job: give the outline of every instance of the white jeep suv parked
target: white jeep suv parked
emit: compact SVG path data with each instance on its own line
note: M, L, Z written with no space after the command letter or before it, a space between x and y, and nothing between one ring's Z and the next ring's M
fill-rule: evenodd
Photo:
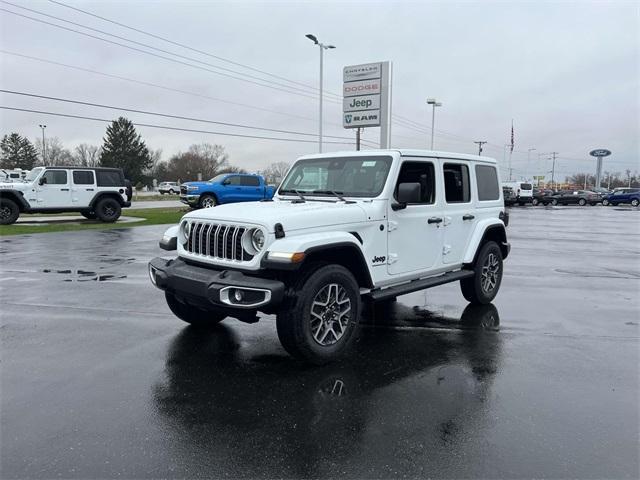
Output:
M104 222L114 222L120 217L121 208L131 206L132 184L125 178L121 169L113 168L56 167L36 167L28 173L23 181L0 183L0 224L13 224L21 213L46 213L79 212L88 219L98 219Z
M496 296L502 279L503 263L509 252L505 228L505 212L496 160L487 157L441 152L413 150L376 150L302 156L290 169L273 200L252 203L232 204L190 212L183 217L179 225L168 229L159 245L166 250L177 250L177 259L154 258L148 265L152 284L165 291L166 301L175 316L198 327L213 325L228 316L247 322L257 322L257 312L277 314L277 333L284 348L292 355L319 364L336 359L346 351L355 338L363 301L381 301L449 282L460 281L463 296L472 303L487 304Z

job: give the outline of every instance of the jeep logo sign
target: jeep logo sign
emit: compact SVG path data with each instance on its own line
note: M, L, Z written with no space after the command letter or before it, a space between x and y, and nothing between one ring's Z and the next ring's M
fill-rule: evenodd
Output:
M380 107L380 95L366 95L368 96L347 97L343 99L343 112L348 112L364 110L378 110Z
M590 155L596 157L605 157L611 155L611 151L610 151L606 149L595 149L590 152Z

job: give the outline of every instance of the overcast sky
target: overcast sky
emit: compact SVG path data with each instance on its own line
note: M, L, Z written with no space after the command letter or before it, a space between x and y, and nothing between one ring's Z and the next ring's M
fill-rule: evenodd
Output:
M342 66L377 61L394 61L393 112L402 118L392 126L392 147L428 148L431 117L425 98L435 97L444 104L436 111L436 149L470 153L478 151L472 140L488 140L484 153L502 161L513 118L515 131L514 174L543 174L552 167L545 153L559 151L558 175L595 170L595 161L587 155L592 148L608 148L614 153L605 162L604 171L639 170L640 11L638 2L346 2L278 2L92 1L64 3L226 59L283 77L279 79L176 46L48 1L9 2L125 38L117 39L1 2L0 8L78 30L196 66L170 61L1 11L1 85L6 89L141 110L306 133L317 133L318 48L303 36L308 32L338 47L325 53L325 91L341 95ZM225 145L233 164L252 170L262 169L274 161L291 161L300 155L317 151L316 143L294 143L138 127L149 148L163 149L163 159L200 141ZM135 122L209 131L312 140L316 138L208 124L2 94L1 105L107 119L123 114ZM59 137L68 148L84 142L100 145L106 124L102 122L0 110L1 134L16 131L33 139L41 133L38 125L45 122L47 135ZM325 100L325 134L353 139L354 131L341 128L341 101L330 93ZM206 68L253 81L248 75L262 78L272 89L213 73ZM100 72L93 73L14 55L23 55ZM364 139L377 142L379 129L366 129ZM165 54L126 41L131 40L170 52ZM330 145L324 151L354 148L350 145ZM406 119L422 126L408 129ZM194 60L175 57L172 52Z

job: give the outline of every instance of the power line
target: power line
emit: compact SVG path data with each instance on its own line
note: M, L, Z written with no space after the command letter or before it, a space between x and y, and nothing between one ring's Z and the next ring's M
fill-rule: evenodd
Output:
M79 23L55 16L33 9L15 4L4 0L0 0L0 2L49 18L105 35L137 45L194 62L225 71L263 82L267 82L289 89L308 93L308 89L304 90L300 88L276 82L259 77L251 75L224 67L205 62L196 58L190 57L166 50L121 36L117 35L98 29Z
M264 84L243 78L209 69L198 65L194 65L186 62L137 48L84 32L46 21L1 8L0 10L20 17L47 25L98 40L125 48L131 50L162 59L212 73L218 75L231 78L248 83L304 97L315 99L315 95L288 90L278 87Z
M93 13L55 0L48 0L52 3L81 13L116 25L180 47L234 65L282 80L298 85L315 90L319 90L319 88L265 71L260 69L213 54L190 46L182 43L177 42L153 33L142 30ZM341 97L341 95L329 92L328 93L337 97Z
M317 140L310 140L286 138L261 136L254 135L230 133L193 129L135 122L131 122L136 126L161 129L176 131L200 133L234 137L267 140L280 141L298 143L317 143ZM63 117L111 123L114 120L100 118L83 116L79 115L65 114L57 112L52 112L4 106L0 105L0 109L7 110ZM355 141L351 143L345 142L329 141L328 144L355 145Z
M215 124L234 127L267 131L277 133L282 133L306 136L316 136L316 134L312 133L278 129L226 122L203 119L148 111L95 103L36 94L31 93L0 89L0 92L8 94L37 98L62 102L95 107L129 112L175 119L185 120L204 123ZM327 135L328 138L345 139L349 138L340 136Z

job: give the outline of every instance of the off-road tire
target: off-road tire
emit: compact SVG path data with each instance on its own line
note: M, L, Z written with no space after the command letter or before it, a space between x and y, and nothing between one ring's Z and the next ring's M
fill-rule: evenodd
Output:
M603 206L608 206L610 204L609 200L605 199L602 202Z
M351 272L342 266L333 264L325 265L320 264L307 267L288 294L286 299L277 315L276 322L278 336L284 349L295 358L317 365L325 364L339 359L348 351L357 336L361 311L362 307L358 284ZM341 302L349 301L348 317L342 335L332 344L324 345L314 338L312 326L312 317L316 323L318 317L312 316L311 311L315 301L328 289L327 303L332 300L332 290L337 296L344 294ZM332 338L325 338L325 342L336 339L332 334ZM334 307L341 308L337 302L333 302ZM334 321L331 325L331 332L336 326ZM332 285L337 285L339 290L335 289Z
M460 281L461 291L466 300L473 304L487 304L491 302L497 294L500 287L503 271L503 260L501 251L496 242L488 241L482 245L476 259L473 267L474 275ZM490 264L490 272L496 272L492 275L494 283L493 288L488 289L483 287L483 280L487 280L483 277L483 272L490 273L485 271ZM492 258L497 262L497 270L492 265Z
M103 222L108 223L112 223L118 220L121 214L121 207L118 201L113 198L108 197L98 201L96 205L95 212L97 219Z
M218 312L213 312L197 308L180 302L172 293L165 291L165 296L167 304L174 315L185 322L190 324L198 328L204 328L213 327L226 318L227 317Z
M19 216L20 211L18 205L12 200L8 198L0 198L0 225L7 225L12 224L16 222Z
M93 211L83 211L81 212L80 212L82 216L86 218L86 219L93 220L97 218L97 214Z
M579 206L585 206L587 202L586 201L585 199L580 199L578 202Z
M633 199L631 200L631 204L633 207L637 207L640 203L640 201L637 199Z
M209 208L217 206L218 204L216 197L212 195L211 195L206 194L201 196L198 203L198 207L201 208Z

